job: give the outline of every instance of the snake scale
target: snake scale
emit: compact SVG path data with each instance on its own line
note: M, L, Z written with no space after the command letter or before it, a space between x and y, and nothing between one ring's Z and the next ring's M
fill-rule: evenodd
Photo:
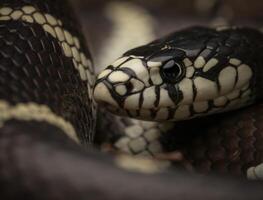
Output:
M261 181L248 181L241 178L220 177L212 175L193 174L177 169L170 169L159 172L155 168L156 163L152 160L119 155L114 156L102 153L90 147L95 135L96 115L97 106L95 99L113 112L137 118L160 121L189 119L200 115L205 117L176 123L174 128L178 134L165 133L161 139L166 151L171 152L175 150L182 151L186 160L199 171L205 172L216 171L244 175L249 167L256 166L262 162L262 136L261 115L263 107L259 102L261 98L261 52L263 35L254 29L239 29L215 30L199 27L187 29L128 52L99 75L96 84L91 57L71 8L66 1L56 0L2 0L0 11L0 83L0 194L2 199L107 199L111 200L124 199L233 199L262 199L263 194ZM142 172L130 171L124 168L127 163L136 168L143 168ZM211 116L209 114L230 111L228 115L224 113ZM251 169L251 173L256 176L258 171Z

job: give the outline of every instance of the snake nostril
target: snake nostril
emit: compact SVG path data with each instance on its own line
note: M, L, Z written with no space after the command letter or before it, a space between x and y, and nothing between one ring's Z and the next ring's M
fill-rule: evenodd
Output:
M129 83L126 83L127 92L130 93L133 89L133 84L131 82L127 82Z

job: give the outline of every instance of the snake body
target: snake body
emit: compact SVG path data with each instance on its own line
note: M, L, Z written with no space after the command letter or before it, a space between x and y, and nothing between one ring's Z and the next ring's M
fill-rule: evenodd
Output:
M93 139L96 119L96 105L93 98L94 76L90 54L87 49L77 22L70 7L65 1L55 0L16 0L12 1L2 0L0 11L0 41L1 45L0 56L0 95L1 99L0 104L0 194L2 199L16 199L20 198L31 199L117 199L199 199L261 199L263 195L262 186L259 182L250 182L243 180L195 175L174 171L152 174L155 170L153 161L135 160L130 164L146 166L148 173L128 172L116 163L130 162L131 158L127 157L114 157L100 153L90 148L83 148L78 143L82 143L89 147ZM255 73L260 73L257 56L254 52L251 56L237 57L231 62L237 73L243 65L246 71L251 70L251 76L244 80L245 85L240 86L239 97L247 93L249 98L234 105L238 107L249 104L260 98L260 80ZM164 41L160 40L145 47L134 50L126 54L123 62L136 59L141 61L141 56L134 52L147 56L156 50L174 50L167 48L160 48ZM253 50L259 50L260 42L252 42L262 37L259 33L251 30L252 36L245 47L240 49L245 50L245 54ZM260 114L253 114L260 112L260 104L255 106L243 112L244 116L252 116L255 120L260 120ZM176 103L185 98L186 92L178 96L173 92L174 88L166 87L170 92L166 95L174 98ZM138 78L137 70L128 69L121 71L131 78ZM111 87L107 94L113 104L118 98ZM159 59L149 61L151 66L158 67L164 56L160 55ZM164 120L164 114L158 114L154 111L148 117ZM128 106L134 110L134 102L128 105L122 104L123 100L119 100L114 108L120 109L119 105ZM211 30L201 29L192 29L198 33L203 31L213 34L218 34ZM160 79L156 78L146 84L151 85ZM147 114L140 113L140 117L147 118ZM155 104L168 103L168 99ZM237 59L246 64L239 63L235 66ZM235 78L235 85L239 84L239 79ZM95 98L103 96L97 94L95 88ZM100 78L95 87L102 82ZM197 65L203 62L197 59ZM168 51L165 55L171 56ZM138 65L139 69L145 66ZM235 30L239 33L243 30ZM112 71L113 67L107 69ZM164 97L162 93L160 99Z

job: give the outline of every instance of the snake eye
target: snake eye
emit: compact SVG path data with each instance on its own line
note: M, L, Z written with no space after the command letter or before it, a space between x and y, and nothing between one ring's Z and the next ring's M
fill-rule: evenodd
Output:
M184 75L183 72L181 65L173 60L169 60L162 68L161 71L161 75L165 82L171 83L175 83L179 81L183 76Z

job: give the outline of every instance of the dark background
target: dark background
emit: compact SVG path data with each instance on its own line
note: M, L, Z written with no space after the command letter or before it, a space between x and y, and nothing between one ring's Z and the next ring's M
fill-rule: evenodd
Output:
M101 57L105 54L105 50L102 50L107 42L112 36L113 29L116 28L109 17L115 11L109 9L109 5L115 2L115 4L128 2L126 3L137 6L145 10L154 20L154 37L159 37L176 30L193 25L203 25L207 26L230 25L247 26L258 27L263 26L263 0L181 0L132 0L128 1L123 0L119 1L103 0L71 0L73 4L77 14L80 19L86 38L91 49L95 60L95 64L102 65ZM105 58L106 62L110 62L111 59ZM134 31L138 32L141 30L139 29ZM127 41L130 36L127 35Z

